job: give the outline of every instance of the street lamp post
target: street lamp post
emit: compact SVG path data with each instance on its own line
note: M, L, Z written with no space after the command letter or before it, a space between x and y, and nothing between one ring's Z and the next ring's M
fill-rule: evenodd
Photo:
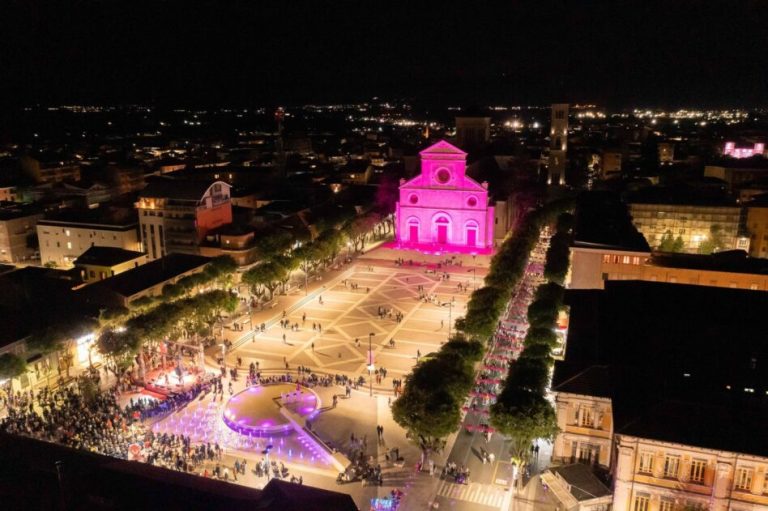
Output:
M347 241L348 255L347 260L351 259L351 242L349 241Z
M221 346L222 356L222 364L225 370L226 370L226 344L222 342L220 345Z
M371 397L373 396L372 391L372 373L374 366L373 360L372 345L372 338L375 334L371 332L369 335L369 363L368 367L369 377L369 396Z
M449 311L448 332L448 340L450 340L451 333L452 319L452 309L454 305L455 299L455 297L452 297L450 301L442 303L441 305L445 307L448 307Z

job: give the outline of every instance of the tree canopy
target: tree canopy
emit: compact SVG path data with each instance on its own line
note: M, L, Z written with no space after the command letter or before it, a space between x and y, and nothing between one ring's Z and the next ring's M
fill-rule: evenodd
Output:
M26 361L21 357L12 353L6 353L0 356L0 381L15 378L23 374L27 370Z

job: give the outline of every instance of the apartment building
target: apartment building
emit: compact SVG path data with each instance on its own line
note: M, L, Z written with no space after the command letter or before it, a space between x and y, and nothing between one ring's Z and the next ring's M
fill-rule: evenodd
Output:
M655 249L665 250L665 245L679 244L675 251L690 253L709 253L716 251L739 249L749 250L749 239L744 228L743 208L733 205L710 205L651 203L630 203L628 207L634 226L643 234L649 245Z
M607 282L604 290L568 291L566 301L572 308L565 360L556 363L552 383L560 432L553 445L553 461L563 463L583 463L609 475L613 489L612 508L617 511L675 511L683 509L704 509L719 511L768 509L768 437L764 432L768 417L768 365L768 347L761 341L763 328L760 312L768 308L768 295L742 290L642 282Z
M14 263L26 261L35 257L36 253L34 238L37 222L44 217L39 208L29 205L12 202L0 202L0 262L7 263Z
M63 268L72 267L75 260L91 247L113 247L138 252L142 251L138 236L136 216L131 212L117 211L98 208L90 210L67 211L46 219L38 221L37 230L41 263Z
M586 247L575 244L571 247L571 267L569 275L569 287L573 289L603 289L607 281L616 280L635 280L754 290L768 291L768 259L761 259L750 257L744 251L732 251L716 253L708 255L698 254L635 252L627 250L619 250L614 247Z
M230 199L230 185L221 181L209 182L155 178L139 195L139 199L135 206L139 214L140 229L142 245L152 261L171 253L200 254L200 245L209 231L232 222L232 207Z

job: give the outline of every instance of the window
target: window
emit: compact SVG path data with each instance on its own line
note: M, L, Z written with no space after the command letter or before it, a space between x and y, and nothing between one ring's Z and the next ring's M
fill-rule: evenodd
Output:
M594 417L593 410L590 408L583 407L579 409L578 418L579 416L579 425L582 427L587 427L589 428L594 427Z
M622 261L623 264L630 264L631 260L631 257L629 256L623 256Z
M734 483L735 488L739 490L750 491L752 486L753 474L753 469L749 468L739 468L736 473L735 484Z
M67 242L67 249L72 249L72 244L71 242Z
M610 263L611 261L611 256L608 254L604 254L603 257L603 263Z
M679 469L680 460L680 456L665 456L664 471L664 477L671 478L677 478Z
M663 498L660 500L659 511L673 511L674 505L674 501L670 499L665 499Z
M437 171L436 176L436 180L441 184L446 184L450 181L451 175L449 170L445 168L442 168Z
M690 469L690 481L698 483L703 483L704 479L705 469L707 464L706 460L694 459L691 464Z
M409 197L409 202L412 204L417 204L419 200L418 196L415 194L411 194Z
M641 452L640 457L640 461L638 471L640 473L651 474L653 471L653 462L654 458L652 452Z
M650 499L648 495L640 494L635 496L633 508L633 511L648 511L649 507L649 501Z

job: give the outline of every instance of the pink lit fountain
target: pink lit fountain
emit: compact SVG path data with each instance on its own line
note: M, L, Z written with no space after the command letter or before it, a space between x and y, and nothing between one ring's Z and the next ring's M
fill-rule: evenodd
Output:
M230 398L224 409L222 417L225 424L232 430L240 434L250 437L267 437L285 435L290 433L297 427L302 427L305 420L314 417L319 407L319 397L311 390L294 384L285 383L250 387Z

